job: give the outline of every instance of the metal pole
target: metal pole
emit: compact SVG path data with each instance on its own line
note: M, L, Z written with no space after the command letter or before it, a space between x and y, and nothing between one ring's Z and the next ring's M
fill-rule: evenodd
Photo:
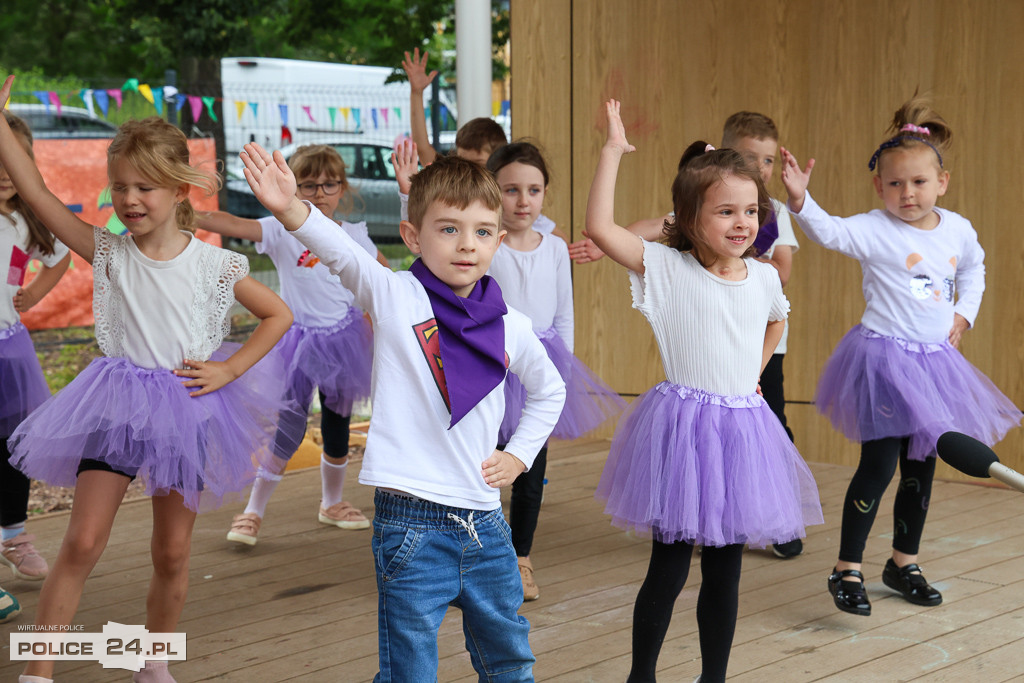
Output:
M456 66L458 118L460 126L471 119L479 117L491 117L491 59L491 0L456 0Z

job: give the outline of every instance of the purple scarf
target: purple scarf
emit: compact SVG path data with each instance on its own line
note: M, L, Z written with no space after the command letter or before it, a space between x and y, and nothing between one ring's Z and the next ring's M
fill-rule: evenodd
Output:
M441 361L448 392L451 419L449 430L453 427L496 387L503 382L506 374L505 334L503 316L508 312L497 282L485 275L466 298L458 297L450 287L441 281L423 264L421 259L417 259L409 269L422 285L427 293L438 328Z
M775 211L771 210L769 216L764 225L760 227L753 246L758 257L768 251L777 239L779 235L777 217Z

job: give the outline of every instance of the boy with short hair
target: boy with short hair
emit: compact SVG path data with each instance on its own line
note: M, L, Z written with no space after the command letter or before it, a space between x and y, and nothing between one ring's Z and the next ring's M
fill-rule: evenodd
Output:
M278 151L273 156L251 142L242 154L248 180L257 198L355 294L357 304L370 313L374 324L373 415L359 482L376 486L373 549L379 596L379 682L434 679L437 669L437 631L449 605L460 607L472 663L482 680L532 681L533 658L528 641L529 623L517 613L523 597L516 560L500 505L500 490L528 468L560 416L565 387L524 315L505 306L496 283L484 274L505 232L500 229L500 193L494 179L478 164L456 157L442 157L413 178L409 201L409 219L401 224L401 236L411 251L421 257L408 272L393 273L383 269L327 218L294 197L295 181ZM517 374L530 395L519 428L503 452L493 449L504 409L503 383L506 369Z

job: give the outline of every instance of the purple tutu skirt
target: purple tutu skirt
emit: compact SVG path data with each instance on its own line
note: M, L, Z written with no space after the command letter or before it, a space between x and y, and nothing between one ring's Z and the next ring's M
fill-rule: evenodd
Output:
M626 407L626 402L572 353L552 329L538 334L542 344L566 385L566 395L564 407L551 435L556 439L570 440L578 438L598 428L609 419L619 415ZM526 399L526 392L517 376L510 372L505 379L505 412L499 433L499 444L507 444L518 427Z
M0 438L7 439L25 418L34 410L47 400L51 395L28 331L20 321L0 332Z
M843 337L822 372L815 398L818 411L829 418L836 429L853 441L862 442L891 437L910 437L909 459L922 460L935 455L935 444L940 434L951 430L965 433L992 446L1021 421L1022 413L993 383L948 343L917 343L880 335L858 324Z
M293 324L277 344L273 353L280 354L286 364L288 381L287 397L296 400L304 411L308 410L314 388L318 387L324 393L326 407L341 415L351 415L353 401L369 397L373 355L373 340L370 324L359 309L351 307L341 320L329 327L311 327Z
M32 413L19 427L9 441L13 465L31 478L66 487L74 486L82 459L100 460L114 470L142 479L147 495L164 495L174 490L182 495L187 506L194 510L214 508L230 494L238 493L253 480L258 465L279 469L280 463L273 458L270 447L282 406L280 397L283 367L268 355L238 379L210 394L194 398L170 369L143 369L122 358L96 358L72 382ZM238 348L238 344L224 344L210 359L223 360Z
M595 497L606 502L605 513L610 514L614 525L666 543L682 541L708 546L746 543L756 548L805 536L805 526L824 522L814 477L761 396L720 396L663 381L637 398L620 421Z

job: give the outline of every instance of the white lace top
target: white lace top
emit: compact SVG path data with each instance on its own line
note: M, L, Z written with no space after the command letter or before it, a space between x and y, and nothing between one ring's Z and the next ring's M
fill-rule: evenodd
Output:
M185 359L207 360L231 329L227 313L234 302L233 286L248 274L248 262L244 256L207 244L192 236L189 245L174 258L166 261L156 261L142 254L129 235L116 236L101 226L94 229L95 238L93 306L97 341L105 356L124 357L142 368L181 368Z

